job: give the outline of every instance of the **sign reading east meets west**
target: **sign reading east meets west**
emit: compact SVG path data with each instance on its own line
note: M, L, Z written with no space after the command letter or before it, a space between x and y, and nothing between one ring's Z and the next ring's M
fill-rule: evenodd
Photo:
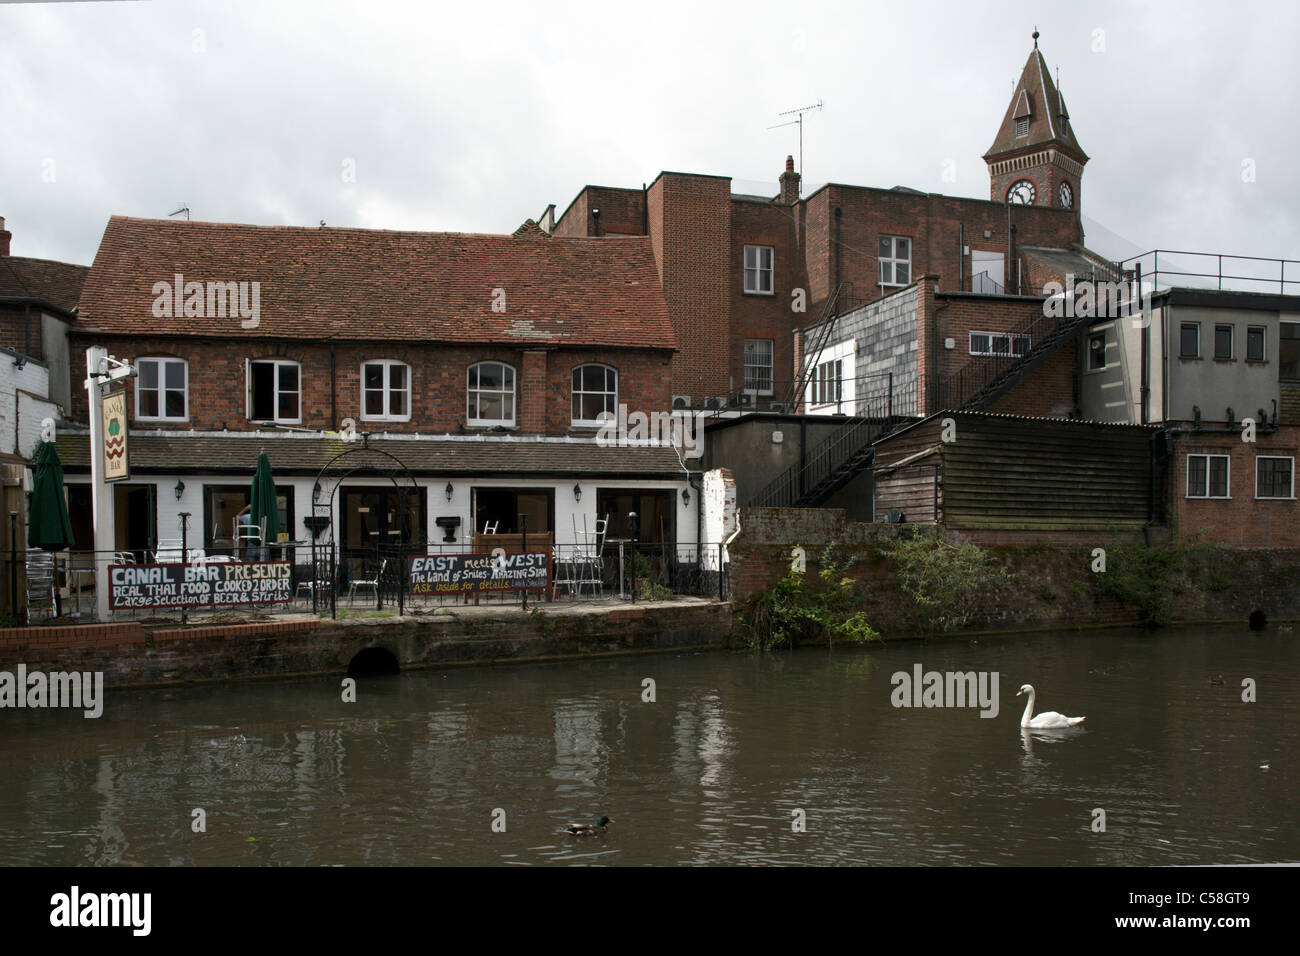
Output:
M546 552L498 554L462 554L415 556L409 559L409 575L412 594L480 593L509 590L545 590L548 584L549 562Z
M221 562L185 564L175 563L144 565L113 565L109 566L110 608L116 610L155 608L232 606L289 602L292 598L291 564L286 561L272 562Z

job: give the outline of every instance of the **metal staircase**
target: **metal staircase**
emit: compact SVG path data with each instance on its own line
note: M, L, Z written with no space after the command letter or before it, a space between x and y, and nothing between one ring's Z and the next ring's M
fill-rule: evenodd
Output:
M954 374L935 383L929 408L939 410L983 410L1019 383L1097 317L1091 314L1059 317L1039 314L1005 334L1006 354L974 357ZM1091 275L1077 276L1075 282L1113 282L1115 273L1100 269ZM1025 352L1015 353L1014 342L1027 337L1031 345Z

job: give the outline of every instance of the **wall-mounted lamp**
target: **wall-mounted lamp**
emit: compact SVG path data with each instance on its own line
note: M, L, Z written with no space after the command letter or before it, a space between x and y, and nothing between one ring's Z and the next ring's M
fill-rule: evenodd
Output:
M179 480L176 483L174 490L176 499L179 501L182 497L185 489L185 485L183 481Z
M446 498L449 503L452 499L454 489L452 483L448 482L444 489Z
M573 488L573 493L576 502L581 500L582 491L579 484L575 484Z
M690 500L690 495L689 488L682 488L682 498L684 506L689 506Z

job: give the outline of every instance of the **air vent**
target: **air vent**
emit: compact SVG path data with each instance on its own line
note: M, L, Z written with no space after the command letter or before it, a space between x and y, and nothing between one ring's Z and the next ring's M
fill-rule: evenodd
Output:
M689 409L691 406L691 395L673 395L671 409Z

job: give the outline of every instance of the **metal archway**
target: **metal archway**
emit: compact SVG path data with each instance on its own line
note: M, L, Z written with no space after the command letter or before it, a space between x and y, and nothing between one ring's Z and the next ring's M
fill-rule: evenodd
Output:
M426 544L426 529L410 527L409 495L418 497L420 488L409 468L396 455L369 445L368 436L363 435L361 444L338 453L321 468L314 481L312 492L312 523L313 611L318 609L317 597L320 563L319 550L321 546L318 519L323 518L328 522L329 534L327 544L329 579L333 585L329 589L332 616L337 616L338 540L335 527L336 499L343 481L355 474L362 472L387 480L398 494L397 514L405 537L413 544ZM400 614L403 604L404 562L399 560L397 564L398 585L397 597ZM322 495L322 482L333 481L327 497ZM349 461L340 466L340 461L362 455L362 460ZM381 590L377 585L376 594L378 599Z

